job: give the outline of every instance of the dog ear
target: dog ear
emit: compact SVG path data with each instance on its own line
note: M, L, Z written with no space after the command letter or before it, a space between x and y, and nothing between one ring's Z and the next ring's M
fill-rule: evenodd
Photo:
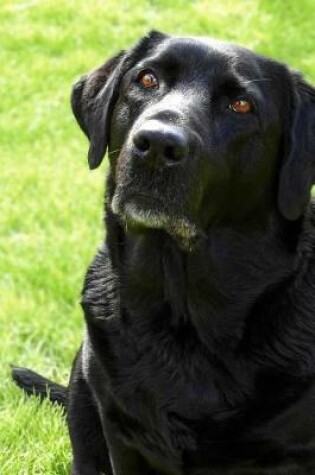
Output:
M285 218L292 221L298 219L303 213L310 199L311 188L315 180L315 89L310 85L306 83L300 75L296 73L292 73L292 90L291 117L284 153L284 159L280 173L278 193L278 202L279 210Z
M118 93L120 81L122 74L122 68L125 52L121 52L103 65L89 74L81 78L74 86L72 90L71 101L72 110L76 119L82 130L88 138L90 142L90 146L88 154L88 161L90 169L98 168L106 152L108 141L108 135L111 115Z

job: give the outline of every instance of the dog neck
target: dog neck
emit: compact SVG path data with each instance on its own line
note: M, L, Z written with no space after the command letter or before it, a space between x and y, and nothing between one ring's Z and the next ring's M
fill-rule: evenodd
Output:
M271 362L288 368L288 360L296 361L296 348L286 349L282 358L273 348L275 334L285 334L274 330L277 325L285 325L288 333L297 326L305 325L303 303L306 296L299 291L304 287L297 285L298 280L303 278L302 262L309 264L312 253L309 243L315 239L309 216L299 223L293 225L285 224L278 217L271 220L267 231L221 228L211 229L203 243L193 252L183 252L174 240L163 231L149 230L136 234L130 233L122 228L112 214L106 222L111 244L111 258L121 283L121 301L124 308L137 321L163 320L163 324L173 328L189 328L203 346L216 357L232 360L238 354L247 355L249 347L257 362L268 345ZM288 307L288 322L279 322L277 315L286 313L277 311L278 305ZM290 306L298 307L301 301L301 315L296 311L294 321L290 321ZM302 344L309 351L310 340L305 340ZM291 238L288 248L288 234ZM275 345L282 345L278 340Z

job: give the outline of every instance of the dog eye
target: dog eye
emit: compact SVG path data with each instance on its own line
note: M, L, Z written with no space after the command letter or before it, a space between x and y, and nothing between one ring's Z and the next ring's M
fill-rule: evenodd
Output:
M252 100L248 99L237 99L239 100L234 100L229 104L229 108L234 112L244 114L248 114L253 112L254 110L254 104Z
M144 88L149 89L157 89L159 86L159 82L157 78L153 72L148 70L141 72L139 76L138 77L138 81Z

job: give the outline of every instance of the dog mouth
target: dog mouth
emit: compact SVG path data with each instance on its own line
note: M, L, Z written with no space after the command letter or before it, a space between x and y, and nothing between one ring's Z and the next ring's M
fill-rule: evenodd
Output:
M177 214L166 209L165 205L161 199L144 193L136 193L124 198L122 201L117 193L114 195L111 205L112 212L124 223L126 228L149 229L163 230L178 242L180 246L183 250L189 251L193 249L200 233L197 227L188 217Z

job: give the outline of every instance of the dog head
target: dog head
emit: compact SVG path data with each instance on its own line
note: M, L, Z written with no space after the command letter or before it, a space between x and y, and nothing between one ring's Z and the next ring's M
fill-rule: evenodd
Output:
M289 221L297 220L304 212L309 201L311 187L314 181L315 135L315 90L298 75L282 64L255 54L245 48L204 38L178 38L152 32L129 51L121 53L79 81L74 87L72 97L73 110L79 124L90 140L89 164L92 169L100 164L108 147L111 174L114 185L110 206L118 217L129 224L140 228L163 229L186 247L211 227L217 225L240 225L249 222L263 223L274 209Z

